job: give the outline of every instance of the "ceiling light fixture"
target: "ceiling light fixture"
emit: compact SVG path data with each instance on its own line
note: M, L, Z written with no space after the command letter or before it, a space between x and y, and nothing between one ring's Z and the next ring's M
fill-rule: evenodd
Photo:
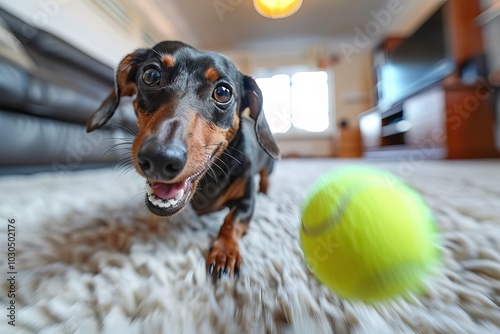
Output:
M303 0L253 0L254 7L258 13L265 17L269 18L278 19L287 17L293 15L301 7Z

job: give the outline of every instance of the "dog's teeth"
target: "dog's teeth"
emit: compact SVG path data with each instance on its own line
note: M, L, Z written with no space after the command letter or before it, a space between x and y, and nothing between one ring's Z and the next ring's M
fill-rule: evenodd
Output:
M168 200L166 201L162 201L160 205L160 207L166 208L170 207L170 202L169 204Z
M145 189L148 195L151 195L153 193L153 189L152 189L150 184L148 181L145 185Z
M167 203L163 203L163 201L162 200L157 198L153 194L149 194L148 197L149 201L154 205L158 207L164 207L169 204Z
M184 189L181 189L175 197L176 204L183 196L184 194Z
M153 203L160 207L165 208L167 208L169 205L168 200L159 199L155 199L157 200Z

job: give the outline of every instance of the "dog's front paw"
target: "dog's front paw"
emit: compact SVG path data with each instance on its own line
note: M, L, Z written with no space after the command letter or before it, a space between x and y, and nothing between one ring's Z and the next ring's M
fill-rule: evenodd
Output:
M223 275L234 276L239 276L242 260L239 253L238 242L232 239L219 237L219 238L215 240L207 258L206 264L208 272L214 279L220 279Z

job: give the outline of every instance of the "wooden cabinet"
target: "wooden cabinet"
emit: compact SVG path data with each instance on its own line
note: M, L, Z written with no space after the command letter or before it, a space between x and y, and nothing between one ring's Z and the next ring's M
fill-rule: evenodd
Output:
M495 145L494 126L493 90L486 82L479 81L475 86L459 84L449 85L445 87L446 118L446 135L447 157L456 159L467 158L489 158L498 156Z
M427 158L467 159L500 157L495 146L494 126L493 91L486 82L479 82L474 85L465 85L460 83L450 84L440 84L407 99L400 106L384 112L374 109L360 116L360 126L365 156L375 158L399 158L415 151L420 151Z
M361 139L361 134L359 128L346 128L340 128L340 133L338 149L338 158L356 158L362 156Z
M465 85L460 83L440 85L406 100L403 106L404 119L409 122L410 128L405 134L405 145L410 149L423 149L440 151L444 158L454 159L489 158L498 156L494 144L494 121L492 103L492 89L485 83L479 82L474 85Z

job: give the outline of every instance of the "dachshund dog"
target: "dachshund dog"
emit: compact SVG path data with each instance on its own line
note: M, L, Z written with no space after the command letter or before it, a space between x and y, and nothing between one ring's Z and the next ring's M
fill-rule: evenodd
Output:
M115 75L115 88L98 109L88 118L87 131L91 132L107 123L114 113L122 96L135 96L133 103L139 129L132 144L132 157L135 169L145 178L146 204L151 212L160 216L172 216L178 213L190 203L197 214L207 214L226 207L230 210L208 255L206 262L208 272L215 280L223 275L238 276L242 261L239 251L238 241L246 232L254 210L257 187L253 176L260 174L259 191L266 193L268 185L268 176L273 168L274 160L279 158L280 152L267 123L262 108L262 93L253 79L242 74L228 58L218 53L200 51L179 41L164 41L149 49L139 49L128 55L120 62Z

